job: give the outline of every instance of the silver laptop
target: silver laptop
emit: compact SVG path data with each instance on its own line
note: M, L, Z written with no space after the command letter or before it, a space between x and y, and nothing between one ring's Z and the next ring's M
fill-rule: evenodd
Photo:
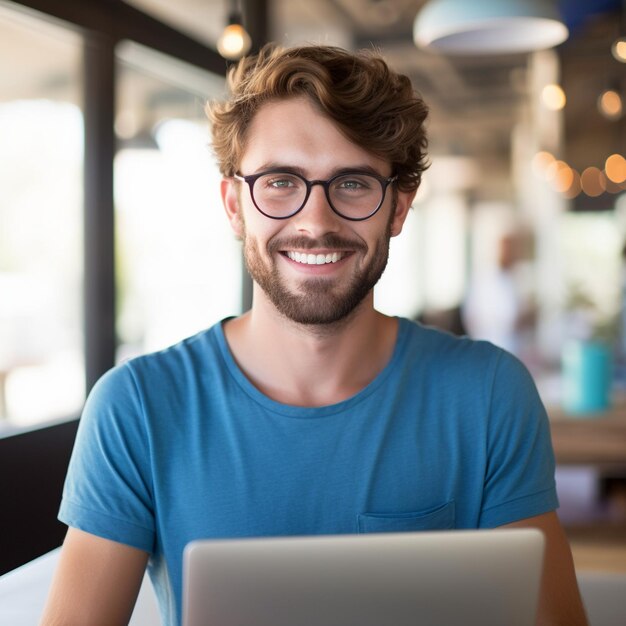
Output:
M184 552L183 589L183 626L457 626L532 626L535 622L544 544L541 531L529 529L483 530L225 540L206 540L189 543Z

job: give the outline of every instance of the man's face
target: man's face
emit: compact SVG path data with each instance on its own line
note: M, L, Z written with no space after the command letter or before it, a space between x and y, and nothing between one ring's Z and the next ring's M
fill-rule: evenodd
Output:
M389 188L382 206L374 216L362 222L349 221L334 213L328 204L322 186L314 186L304 208L290 219L276 220L264 216L255 208L247 185L227 179L222 188L225 205L234 231L243 238L245 262L254 281L277 310L292 321L307 325L330 324L345 318L367 298L371 298L371 290L379 279L387 263L390 237L399 233L412 197ZM325 117L306 99L298 98L268 103L258 111L248 131L247 145L241 161L240 174L249 175L275 168L295 169L309 180L329 178L339 171L349 169L369 169L386 178L391 175L389 164L349 141L329 118ZM303 263L303 257L312 262L314 254L316 263Z

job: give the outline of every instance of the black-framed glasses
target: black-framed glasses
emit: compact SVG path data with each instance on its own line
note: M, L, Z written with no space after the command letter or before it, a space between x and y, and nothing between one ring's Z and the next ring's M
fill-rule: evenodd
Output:
M278 169L274 169L252 175L244 176L236 173L233 178L248 183L252 200L256 208L266 217L274 219L286 219L292 217L304 208L314 185L321 185L324 189L327 201L333 211L342 218L354 221L361 221L372 217L382 206L388 185L395 181L397 177L386 178L368 172L358 171L349 171L338 174L326 180L309 180L296 173Z

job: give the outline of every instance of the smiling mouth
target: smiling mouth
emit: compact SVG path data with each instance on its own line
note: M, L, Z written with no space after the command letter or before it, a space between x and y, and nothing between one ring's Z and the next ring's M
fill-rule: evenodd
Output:
M282 253L293 261L307 265L321 265L335 263L339 261L349 254L348 252L335 252L323 254L316 254L294 251L287 251Z

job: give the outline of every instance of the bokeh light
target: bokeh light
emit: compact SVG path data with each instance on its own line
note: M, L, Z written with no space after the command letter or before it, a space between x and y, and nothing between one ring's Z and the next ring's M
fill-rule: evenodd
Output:
M598 168L594 166L589 166L581 173L581 181L582 191L587 195L591 197L596 197L602 194L606 189L605 179L602 171Z
M541 178L545 177L548 166L552 164L555 160L555 158L550 152L544 151L538 151L534 156L531 162L531 166L533 171L535 175Z
M581 179L580 175L577 170L571 168L572 178L571 183L567 189L563 193L564 197L568 199L573 199L577 197L581 192L582 188L581 183Z
M559 174L560 170L569 168L568 164L561 160L555 160L546 167L544 178L549 182L553 183L557 178Z
M623 105L621 97L619 93L612 89L610 89L603 92L598 99L598 108L601 114L606 118L610 120L618 120L622 115L623 109Z
M621 62L626 63L626 37L622 37L614 42L612 46L612 53L615 59Z
M552 182L553 188L557 191L563 193L567 191L572 185L574 180L574 172L572 168L566 165L563 167L559 168Z
M556 84L548 84L543 89L541 94L542 102L549 110L556 111L563 109L566 104L566 95L562 88Z
M606 176L611 182L619 184L626 181L626 159L620 154L613 154L607 158L605 164L605 172Z

